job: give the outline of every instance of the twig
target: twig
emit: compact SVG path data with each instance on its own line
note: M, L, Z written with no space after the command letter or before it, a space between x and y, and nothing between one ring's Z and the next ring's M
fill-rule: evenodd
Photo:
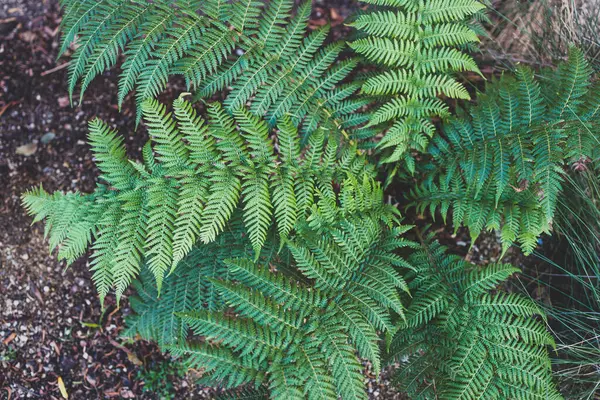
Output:
M124 346L112 339L109 339L109 343L113 345L115 347L123 351L127 354L132 354L131 350L128 349Z
M44 76L63 69L70 65L70 61L60 65L49 70L44 71L39 75Z
M9 107L19 104L22 101L20 100L15 100L17 101L12 101L8 103L2 107L0 109L0 117L4 114Z

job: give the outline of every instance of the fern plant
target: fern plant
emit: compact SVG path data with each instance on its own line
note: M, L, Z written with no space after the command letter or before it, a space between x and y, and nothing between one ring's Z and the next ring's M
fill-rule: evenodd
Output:
M485 229L500 230L504 251L517 240L527 255L533 251L541 234L550 232L566 169L579 163L586 163L594 157L599 141L598 131L600 102L597 85L592 85L591 78L592 71L580 50L572 48L568 61L563 63L555 70L545 70L538 80L529 68L519 67L514 76L507 74L488 86L486 93L479 96L478 104L468 110L468 114L453 119L444 126L443 134L436 135L428 151L433 157L433 162L422 167L429 171L422 184L412 191L411 196L418 210L439 209L444 217L452 207L452 219L456 228L463 224L469 227L473 241Z
M190 104L180 98L174 102L175 120L157 100L147 100L142 107L152 141L143 150L144 164L127 159L121 138L100 120L91 121L89 138L103 182L94 193L87 195L76 193L48 195L41 187L23 195L24 205L37 221L45 219L51 250L58 249L58 256L70 263L83 254L92 241L94 281L102 298L115 286L118 299L139 273L142 260L146 258L160 290L165 275L172 272L197 241L208 243L214 241L241 202L243 206L243 218L252 247L258 257L273 224L284 242L292 230L297 219L309 210L318 198L335 196L334 187L348 176L373 176L373 170L354 149L340 147L337 140L327 140L329 134L321 129L311 135L308 148L301 155L296 128L287 117L280 122L276 152L270 139L267 123L244 109L235 110L233 118L217 103L208 106L209 123L201 119Z
M207 99L216 94L224 98L224 108L229 112L248 105L251 113L267 117L272 126L286 115L290 115L298 126L302 120L305 133L311 133L324 121L335 119L333 126L356 124L351 114L366 102L362 99L348 99L359 88L357 84L338 85L354 68L356 61L351 59L335 63L344 46L341 42L323 46L330 28L326 26L308 34L307 25L311 10L310 1L305 1L292 14L294 1L288 0L263 1L251 0L228 2L216 0L198 1L176 0L141 1L133 0L63 0L64 16L61 27L62 35L61 55L76 37L78 46L72 56L69 71L69 91L71 96L80 81L80 98L94 78L114 65L122 52L125 56L119 80L118 103L120 108L129 92L135 90L138 123L142 116L142 102L157 97L166 87L171 76L182 75L188 87L194 90L196 99Z
M127 318L126 330L122 333L124 337L133 338L137 337L156 342L161 348L186 340L188 333L188 327L176 313L185 312L194 309L201 309L213 311L225 309L225 305L217 289L210 280L228 276L229 272L224 260L231 258L253 257L252 249L248 240L243 238L247 236L240 213L236 213L227 224L227 228L214 242L194 246L190 252L178 265L174 272L165 277L159 294L155 278L147 264L143 265L139 275L132 283L135 295L128 297L129 303L134 313ZM264 249L265 254L278 249Z
M177 312L175 317L203 341L191 340L165 346L173 353L183 357L191 367L206 368L203 382L224 387L235 387L245 384L268 387L271 398L284 399L325 398L367 399L359 357L370 361L376 374L380 369L379 331L393 332L392 313L402 316L404 312L399 293L408 289L398 269L410 268L409 264L395 253L399 249L416 245L400 237L409 227L397 225L397 211L392 207L382 207L382 193L380 188L367 181L360 183L351 178L344 183L337 199L322 198L308 216L298 222L294 235L287 240L281 252L263 251L258 263L247 257L223 259L226 269L218 278L213 275L201 277L209 282L228 308L212 310L198 302L184 312ZM164 308L180 310L179 306L171 308L171 300L162 298ZM198 275L207 270L200 262L193 271ZM154 324L150 321L135 325L138 330ZM221 257L221 253L213 252L213 256Z
M406 238L397 208L387 203L375 169L354 141L361 138L364 150L378 137L382 160L423 179L411 194L417 209L453 211L454 225L466 224L475 237L484 229L501 229L505 248L516 239L530 252L539 233L550 229L563 168L571 161L582 162L595 155L593 128L600 100L590 85L590 69L576 50L558 71L545 71L548 82L542 89L530 70L522 69L491 84L476 106L452 119L443 98L466 99L470 96L454 74L479 69L467 53L476 42L484 4L475 0L365 0L373 6L351 22L361 32L349 46L375 69L351 80L358 59L339 60L344 43L326 44L328 27L307 31L310 2L294 7L292 0L204 0L64 0L62 54L76 41L69 69L69 94L80 84L81 97L93 79L125 56L119 81L118 106L135 90L138 121L146 124L150 138L139 162L127 156L122 137L98 119L90 122L89 140L101 178L94 193L47 193L40 187L23 194L23 204L36 221L44 221L50 248L69 264L90 249L92 275L102 301L114 287L118 303L130 284L136 290L125 336L150 339L205 373L203 380L212 385L239 390L247 398L314 399L366 399L361 360L369 360L376 374L381 370L382 337L391 338L389 360L402 362L401 386L417 398L560 398L553 385L546 347L554 344L543 323L545 317L532 302L498 288L517 269L500 263L482 269L465 263L428 238L408 262L405 256L419 246ZM182 75L202 111L181 97L174 101L172 114L155 99L167 86L172 75ZM429 159L417 166L414 153L427 150ZM445 119L444 134L436 134L434 121Z
M358 16L352 24L362 36L350 43L350 47L368 62L379 67L362 83L362 93L380 98L379 104L372 114L365 130L358 132L362 138L379 135L382 129L387 131L376 147L382 152L382 162L391 163L402 161L409 171L415 171L415 161L410 151L425 152L430 138L436 132L431 117L449 118L449 108L438 96L459 99L469 99L469 93L453 75L458 72L467 71L480 72L475 61L463 51L470 48L479 41L477 33L481 31L473 19L484 15L480 13L485 7L479 0L447 0L425 1L401 0L363 0L377 7Z
M415 269L408 276L412 298L406 312L406 322L402 323L390 346L390 359L401 364L396 374L398 384L414 399L562 399L554 386L547 346L555 346L553 337L546 331L544 314L530 298L500 290L497 286L519 270L507 264L493 264L483 267L468 264L459 257L447 255L446 249L429 236L423 242L423 247L409 259Z

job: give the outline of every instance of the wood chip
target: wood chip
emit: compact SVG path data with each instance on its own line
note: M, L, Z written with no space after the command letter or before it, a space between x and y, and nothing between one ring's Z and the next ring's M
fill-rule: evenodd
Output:
M5 340L4 338L3 344L6 345L7 345L14 340L16 336L17 336L15 332L12 332Z
M127 354L128 360L137 366L142 366L143 364L143 362L132 352L128 353Z
M56 342L52 341L50 344L53 348L57 355L58 356L60 356L61 353L60 348L57 344Z
M21 155L28 157L29 156L34 155L38 148L38 146L37 142L33 142L17 147L15 153Z
M63 399L68 400L69 396L64 383L62 377L59 376L57 380L57 383L61 394L63 398Z

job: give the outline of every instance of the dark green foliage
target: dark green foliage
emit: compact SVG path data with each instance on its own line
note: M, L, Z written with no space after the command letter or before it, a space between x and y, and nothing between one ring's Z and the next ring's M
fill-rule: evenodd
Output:
M269 400L269 394L267 389L263 387L255 388L250 387L246 387L241 389L232 389L217 397L217 400Z
M284 241L294 227L294 223L313 206L315 199L334 196L334 186L349 176L372 176L372 170L354 148L342 148L324 131L318 130L311 135L307 149L301 154L296 129L288 118L283 118L278 127L279 131L276 153L266 122L243 109L235 110L233 118L217 104L208 106L209 122L203 121L189 103L179 99L174 102L175 119L156 100L148 100L142 106L152 141L144 148L144 165L127 159L121 138L105 124L97 120L90 122L90 140L103 182L93 194L47 194L41 189L25 193L23 200L28 212L51 223L46 228L52 249L59 247L59 257L71 262L84 253L92 240L94 280L102 299L115 285L118 299L138 274L143 258L156 279L159 292L165 275L172 272L196 242L211 243L221 233L241 201L244 224L257 257L273 226Z
M401 0L362 0L375 6L367 12L358 16L352 25L365 35L349 45L369 62L379 66L375 74L368 77L362 85L362 92L368 95L380 97L381 103L370 117L368 127L379 126L372 131L374 137L387 128L385 135L377 145L383 156L383 162L393 163L402 160L410 172L415 170L415 162L410 150L425 151L430 137L434 134L435 128L431 121L432 117L449 117L448 107L438 96L460 99L469 99L469 93L453 76L456 72L467 71L480 72L473 59L461 51L478 42L476 27L469 21L485 7L479 0L447 0L425 1Z
M376 373L381 369L378 331L393 332L391 311L402 316L404 312L398 290L406 291L407 287L397 269L411 266L394 253L399 248L415 245L400 238L407 228L396 224L393 209L356 201L360 193L371 193L369 197L381 200L381 191L367 183L357 185L350 180L344 183L339 200L323 198L307 219L299 222L295 234L288 240L282 253L266 262L255 263L246 257L225 260L228 271L221 279L210 279L224 301L233 311L209 311L202 309L177 314L204 342L190 342L166 347L174 354L185 356L191 366L207 368L208 375L205 381L213 385L232 387L249 383L268 386L271 398L284 399L322 398L367 399L359 356L370 361ZM381 221L390 221L391 229Z
M184 365L173 360L164 360L158 363L155 362L138 372L137 378L144 382L143 391L153 394L158 395L161 400L168 399L175 399L177 396L174 389L173 380L185 377L186 369Z
M485 93L479 96L478 104L468 110L469 115L454 118L444 126L443 134L437 134L429 149L433 162L422 167L428 172L423 184L412 191L411 196L418 210L439 209L444 217L451 207L454 227L468 226L474 240L485 229L500 230L504 251L516 240L527 254L533 251L541 234L550 231L565 172L570 166L592 159L598 145L598 111L600 107L599 88L591 83L591 69L580 51L572 48L568 62L564 62L554 71L546 69L538 80L529 68L520 67L514 76L507 74L497 81L489 85Z
M554 346L554 339L546 330L542 313L535 303L526 297L501 290L497 287L518 269L506 264L493 264L483 267L468 264L459 257L446 255L446 249L429 237L421 250L409 260L416 269L409 275L412 298L406 313L406 321L392 340L390 348L391 360L401 363L396 382L414 399L558 399L562 398L554 388L547 346Z
M308 33L307 24L311 9L310 2L304 2L293 12L293 0L259 1L241 0L230 3L216 0L198 2L179 0L62 0L65 16L62 23L62 53L77 36L77 50L73 53L69 71L69 90L71 94L81 81L81 97L93 78L112 67L122 52L125 56L119 81L118 103L120 107L128 93L135 89L139 123L142 115L141 105L147 99L157 97L166 87L171 75L183 75L188 87L196 91L196 98L209 98L216 94L224 97L224 92L231 88L224 102L225 110L232 111L251 103L249 109L254 114L267 117L271 126L287 115L292 115L297 126L303 121L303 131L310 134L320 122L340 119L331 126L353 125L351 114L364 104L364 100L347 98L359 88L357 84L335 86L352 71L357 62L352 60L335 63L344 43L323 44L330 28L324 27Z
M179 264L176 270L164 279L159 297L155 277L146 265L142 268L139 278L132 283L137 295L129 297L129 303L135 314L127 318L127 328L123 336L133 338L137 335L144 339L157 342L161 347L187 339L188 328L175 313L182 312L199 307L209 310L219 310L223 308L223 302L216 288L209 279L216 279L228 275L228 269L223 260L233 257L252 256L252 249L248 241L240 240L245 234L240 218L234 218L229 224L227 230L217 237L215 241L205 245L194 247L191 251Z

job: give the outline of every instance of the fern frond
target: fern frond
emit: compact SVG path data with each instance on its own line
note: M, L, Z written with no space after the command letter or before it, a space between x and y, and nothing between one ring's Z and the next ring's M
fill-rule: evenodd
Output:
M381 213L393 213L388 209L381 209L382 193L377 185L370 183L366 186L351 184L352 179L340 187L340 196L319 198L315 208L299 219L285 244L261 251L257 262L249 257L250 238L243 235L242 225L231 224L228 237L196 248L163 283L163 296L157 300L154 281L149 280L150 288L145 290L136 283L142 301L134 305L138 315L133 317L133 326L129 334L149 328L151 319L158 328L163 317L155 314L154 302L164 302L165 308L175 302L171 295L175 282L188 279L197 288L208 282L220 293L221 306L214 308L206 305L201 296L191 308L183 312L178 304L172 321L185 335L188 325L195 334L204 337L204 343L164 343L163 347L195 366L209 370L208 383L231 386L233 381L240 384L266 385L272 398L366 398L361 365L357 353L371 361L376 371L380 369L378 329L393 330L387 297L400 281L395 265L399 263L396 251L406 244L397 237L409 228L399 226L389 231ZM216 274L191 278L196 271L209 271L202 265L210 259L227 267ZM335 219L327 222L327 228L312 221L325 202ZM340 287L333 287L327 283L333 271L346 271L347 280L339 282ZM352 203L337 201L341 198L370 198L374 203L361 205L359 212ZM246 243L246 253L229 258L232 243ZM305 258L315 259L315 273L305 272L301 265ZM366 290L366 277L379 280L374 291ZM218 358L228 359L216 368ZM350 262L355 273L346 265ZM207 353L209 347L216 353Z
M407 312L407 324L401 327L392 340L390 352L394 361L402 361L403 365L397 377L402 389L420 399L426 394L451 399L500 398L528 399L533 398L561 398L553 381L547 347L555 342L544 326L535 316L544 316L533 301L525 297L504 293L499 287L516 268L506 265L480 267L469 264L458 257L446 254L446 249L429 238L423 239L423 249L413 255L411 262L416 269L411 277L412 299ZM410 318L420 314L428 317ZM433 378L436 384L433 388L430 383ZM427 312L428 307L436 312Z
M533 71L523 67L518 68L514 77L507 75L490 85L477 106L468 109L470 116L455 118L445 124L443 133L435 136L429 148L434 161L423 169L431 171L425 178L423 187L413 190L413 199L419 203L419 209L440 210L444 216L452 207L454 227L463 224L469 228L475 240L484 229L500 231L504 251L517 241L528 255L536 248L539 235L550 231L557 203L562 191L562 182L569 163L574 159L593 158L594 146L590 143L598 139L591 128L597 124L597 120L587 115L584 97L591 90L588 69L576 51L572 49L571 58L555 71L547 71L544 94L542 93L540 81L534 77ZM570 91L575 86L577 94L569 96L571 102L563 104L564 99L557 102L560 91ZM570 108L568 113L561 112L566 107Z
M146 63L151 57L155 44L164 38L166 29L172 25L173 21L173 16L171 8L160 8L160 17L148 19L140 28L140 32L127 46L124 52L125 58L121 68L122 72L119 79L118 100L119 109L121 108L126 96L134 89L137 81Z
M141 119L141 104L147 99L156 97L165 88L168 81L168 74L171 67L186 52L195 44L200 42L202 37L202 30L207 22L204 18L195 16L193 17L185 17L180 21L178 26L172 26L165 31L165 38L156 44L155 58L146 61L144 66L140 71L136 93L136 99L138 107L137 119L136 122L139 123Z
M117 132L112 130L104 123L98 119L93 119L89 124L89 131L88 140L92 149L98 167L102 173L101 178L105 180L112 186L120 190L126 190L133 187L135 178L139 175L128 161L126 157L126 152L123 143L123 139L117 135Z
M469 95L465 88L453 77L453 72L469 71L480 73L476 64L470 56L462 52L466 47L479 41L476 32L468 22L486 7L478 0L437 0L428 2L369 0L364 2L379 5L358 16L351 25L358 29L362 35L349 46L369 62L379 66L375 73L369 75L362 85L362 92L370 96L376 96L376 109L368 124L379 127L372 136L381 141L379 147L383 162L391 163L403 160L410 173L414 172L414 159L408 154L412 149L423 153L431 135L424 127L431 124L432 117L448 118L447 106L437 97L443 94L449 98L468 99ZM386 132L382 139L377 133Z
M151 185L148 190L148 201L147 205L150 210L148 213L147 229L144 247L144 252L147 259L149 269L156 279L159 296L160 294L163 278L166 272L172 269L173 257L173 234L177 210L176 206L179 195L177 188L170 182L163 179L150 180Z
M326 26L309 34L307 21L311 11L311 5L308 1L298 6L294 13L294 3L289 0L280 0L273 2L246 0L231 4L220 1L188 1L184 0L148 2L125 0L105 0L96 2L85 0L71 3L66 7L62 27L61 55L75 39L80 45L72 56L69 72L69 92L71 97L77 85L81 81L80 98L94 78L113 67L122 52L125 57L119 79L118 104L120 108L129 92L136 90L136 122L140 123L142 115L141 107L145 100L156 98L165 88L170 78L175 75L183 75L188 88L197 90L195 98L208 98L218 91L228 91L224 102L229 112L250 105L250 110L261 117L268 116L271 129L285 115L297 115L295 123L300 126L304 121L303 131L310 133L319 124L335 118L336 127L340 123L331 111L323 112L335 84L345 78L355 65L346 62L343 69L334 64L344 44L338 43L321 49L329 30ZM316 110L306 115L306 108ZM303 110L293 110L300 104Z
M363 387L363 377L361 371L361 366L354 353L354 349L351 345L347 344L348 338L344 333L332 326L326 326L323 331L319 332L322 340L322 349L324 356L328 359L338 392L343 398L350 399L367 399L367 395Z
M254 381L262 382L265 378L264 374L256 369L256 363L248 361L242 358L235 358L230 350L220 347L207 344L184 344L171 345L164 347L168 350L175 356L186 355L186 362L188 366L205 368L206 372L211 374L210 378L214 384L218 384L228 388L233 388Z
M266 329L250 320L235 319L226 317L219 313L214 313L203 311L194 311L196 312L183 313L178 315L192 330L195 334L206 337L209 340L218 340L235 351L240 352L241 357L249 356L255 358L260 362L267 358L281 351L284 344L284 338L280 335L275 334L272 330Z
M200 239L205 243L213 241L219 232L223 230L226 222L231 216L238 202L241 189L241 185L238 178L233 175L228 169L219 169L214 172L210 179L210 192L200 223Z
M214 241L223 233L234 218L235 211L241 208L245 231L258 259L272 230L278 232L281 246L315 203L325 197L335 199L334 187L342 184L350 174L370 179L373 172L356 152L350 157L336 139L321 132L311 136L309 148L303 155L300 151L297 129L288 117L280 123L281 136L278 151L274 149L267 122L243 109L236 110L232 117L219 105L210 105L208 109L209 121L204 122L189 103L180 98L174 102L175 114L167 113L167 109L155 100L146 100L142 106L151 141L143 150L144 165L128 161L122 139L105 124L97 120L90 122L90 139L102 178L109 186L100 186L94 194L86 197L56 194L49 203L44 192L34 191L26 195L29 212L47 221L46 229L51 248L61 248L60 256L72 261L84 252L98 231L94 268L102 297L113 284L119 297L138 275L143 258L155 277L159 293L166 274L171 274L199 241L206 244ZM102 220L105 208L110 208L112 228ZM369 187L348 187L348 192L359 189L374 191ZM375 202L381 205L381 194L377 188ZM389 210L382 208L378 212L385 216ZM63 205L45 208L44 203Z

